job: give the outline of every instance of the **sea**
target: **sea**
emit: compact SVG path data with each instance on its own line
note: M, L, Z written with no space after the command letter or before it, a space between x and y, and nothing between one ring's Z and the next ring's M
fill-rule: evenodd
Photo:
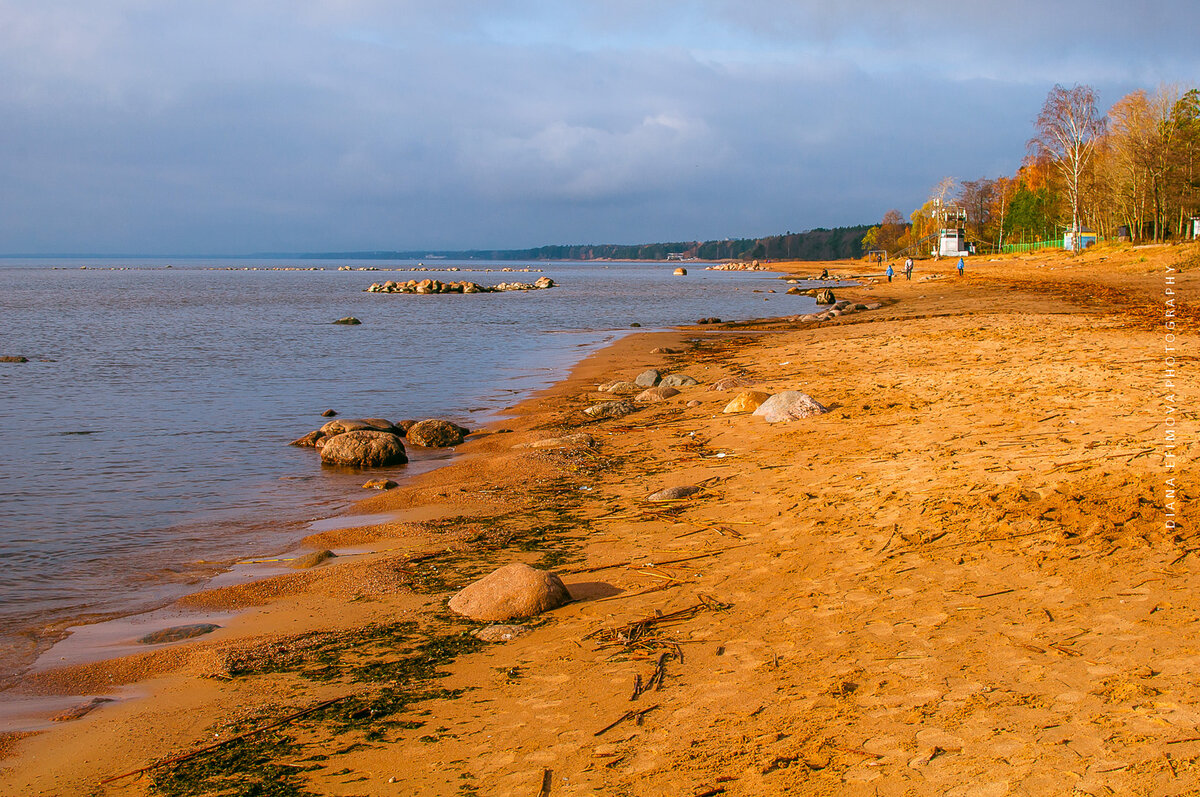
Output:
M322 411L334 408L342 417L447 418L473 429L502 418L506 409L558 380L587 354L634 329L653 330L710 317L742 320L812 311L810 298L786 294L775 273L712 271L690 262L686 278L672 275L677 263L504 263L473 261L392 261L0 258L0 355L28 357L26 363L0 363L0 682L28 667L53 639L97 621L153 610L206 583L235 562L294 549L299 539L364 496L362 474L323 468L313 451L286 444L323 423ZM558 287L536 291L433 296L365 293L371 282L426 278L531 282L544 275ZM438 465L453 452L437 452L380 473L394 479ZM361 326L330 323L354 315Z

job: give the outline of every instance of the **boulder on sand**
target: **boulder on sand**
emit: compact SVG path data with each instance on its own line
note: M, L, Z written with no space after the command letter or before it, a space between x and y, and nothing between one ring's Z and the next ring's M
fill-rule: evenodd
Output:
M570 594L558 576L548 571L540 571L519 562L504 566L466 587L449 600L448 607L456 613L473 620L497 622L533 616L558 607L570 601Z
M406 463L408 459L401 438L393 433L379 431L357 430L343 433L324 439L320 450L322 462L326 464L342 465L358 467L374 467Z
M723 410L724 413L732 413L749 412L757 409L766 401L770 398L770 394L762 391L744 391L735 396Z
M697 380L685 374L671 374L662 378L659 384L674 387L679 387L694 386L699 384Z
M752 386L755 382L744 377L731 376L722 379L708 386L707 390L718 391L725 391Z
M640 391L643 387L635 383L624 380L617 380L604 383L598 386L598 392L616 393L625 392Z
M559 437L553 437L535 441L520 443L513 446L514 449L552 449L578 447L593 447L595 443L593 436L584 433L577 433Z
M658 403L674 396L679 395L679 391L673 387L666 385L661 385L647 389L639 394L633 399L637 403Z
M583 410L584 414L594 418L619 418L629 414L636 410L634 403L626 399L627 400L602 402L591 406Z
M292 560L290 567L294 569L310 569L321 565L333 558L337 557L331 550L325 550L315 551Z
M661 377L660 372L654 369L648 369L636 377L634 381L637 385L646 388L653 387L660 383Z
M435 448L446 447L460 444L463 440L464 434L463 428L444 420L436 419L427 419L414 424L408 428L405 436L410 442L421 446Z
M805 418L828 412L828 409L801 391L790 390L775 394L765 401L754 411L754 415L763 417L768 423L783 422Z
M815 295L815 302L819 305L833 305L836 301L832 289L828 288L822 288L817 291Z

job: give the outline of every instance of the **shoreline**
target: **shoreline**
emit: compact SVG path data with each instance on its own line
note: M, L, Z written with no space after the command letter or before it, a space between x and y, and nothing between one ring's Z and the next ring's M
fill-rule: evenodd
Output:
M325 793L454 793L463 776L489 793L522 794L550 768L557 793L687 793L703 786L733 794L820 793L883 784L937 794L948 784L1013 778L1064 794L1072 761L1085 763L1075 780L1140 790L1173 770L1145 765L1188 729L1188 714L1151 705L1185 706L1194 697L1179 629L1200 612L1186 588L1200 578L1200 566L1139 507L1159 499L1144 428L1156 377L1133 366L1154 344L1140 300L1156 291L1155 275L1129 257L1109 279L1073 272L1087 260L1066 261L1062 280L1017 259L969 266L968 278L844 287L848 296L895 299L880 309L816 324L774 319L716 331L699 328L628 335L583 359L561 381L512 407L511 433L486 432L444 467L354 505L354 513L400 512L401 521L309 535L314 545L377 546L378 552L304 573L201 593L191 604L212 611L253 605L210 639L39 677L40 693L91 695L116 683L140 684L144 698L106 704L43 735L8 741L0 784L26 794L78 790L212 738L208 728L257 719L282 693L293 707L375 688L345 672L338 682L311 682L298 661L271 659L271 639L348 651L377 649L362 630L402 621L458 641L469 626L446 616L444 598L474 576L511 559L556 567L577 601L540 619L520 640L481 647L472 643L412 678L464 694L420 699L396 716L423 729L379 724L383 737L300 780ZM618 421L580 422L592 385L654 364L688 372L704 383L743 373L769 389L801 388L832 408L827 416L779 426L719 411L732 394L695 388ZM671 634L683 660L669 659L667 686L633 707L657 707L642 724L596 733L630 707L627 685L652 668L638 651L593 650L589 631L698 605L707 606ZM329 754L371 730L315 721L294 728L295 743ZM597 445L544 454L511 446L567 430L591 433ZM656 507L642 502L653 487L708 483L698 500ZM1080 753L1032 730L1056 717L1087 742ZM1127 748L1091 728L1114 724L1151 737ZM131 777L97 793L142 794L150 783ZM368 779L345 787L329 773L344 766ZM1134 723L1140 712L1166 720L1168 731ZM245 663L247 673L215 679L232 660ZM699 554L692 563L645 565ZM161 742L137 733L150 726L161 732ZM1164 247L1160 261L1189 252Z

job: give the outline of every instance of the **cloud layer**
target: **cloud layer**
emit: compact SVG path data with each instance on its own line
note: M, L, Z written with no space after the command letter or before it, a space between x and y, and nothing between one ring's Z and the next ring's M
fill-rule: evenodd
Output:
M754 235L875 220L891 207L909 211L941 176L994 176L1016 168L1041 102L1054 82L1093 84L1108 104L1133 88L1165 82L1200 83L1200 54L1190 34L1193 11L1185 2L1155 3L1130 24L1128 7L1105 2L1057 3L1051 20L1044 3L929 2L912 9L879 0L852 4L740 2L386 2L374 0L171 3L0 0L0 252L224 253L347 249L530 246L544 243L619 242Z

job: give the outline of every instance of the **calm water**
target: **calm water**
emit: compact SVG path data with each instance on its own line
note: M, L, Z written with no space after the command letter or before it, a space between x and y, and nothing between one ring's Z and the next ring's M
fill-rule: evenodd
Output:
M334 407L343 417L447 417L475 427L529 393L556 380L566 368L637 321L648 329L688 322L703 316L742 319L807 311L813 304L805 297L752 293L780 286L769 274L691 270L688 278L672 277L670 266L537 264L561 286L547 291L436 297L363 293L370 282L424 276L338 270L334 262L0 261L0 355L26 355L26 364L0 364L0 563L0 670L33 652L34 629L85 617L144 609L194 587L206 564L285 549L303 535L306 521L331 515L361 496L361 476L322 469L313 451L285 444L322 423L321 411ZM540 275L462 273L456 276L488 284ZM346 327L328 323L347 314L363 319L362 326ZM261 270L283 265L320 266L324 271ZM230 265L259 265L260 270L227 270Z

